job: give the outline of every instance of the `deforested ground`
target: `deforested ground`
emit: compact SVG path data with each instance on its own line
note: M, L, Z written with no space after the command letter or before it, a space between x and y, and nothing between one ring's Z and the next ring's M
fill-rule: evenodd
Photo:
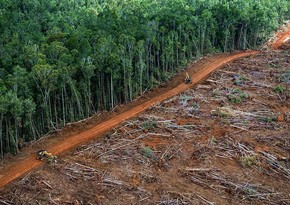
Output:
M161 205L186 204L290 204L290 64L290 49L289 44L278 51L264 51L257 55L238 60L215 72L203 83L174 97L155 105L147 111L124 123L97 140L73 150L63 156L55 163L47 164L29 173L24 177L16 181L0 192L0 203L7 204L130 204L157 204Z

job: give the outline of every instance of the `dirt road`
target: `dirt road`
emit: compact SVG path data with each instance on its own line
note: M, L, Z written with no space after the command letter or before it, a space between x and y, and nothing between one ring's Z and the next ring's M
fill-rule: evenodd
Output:
M284 43L290 39L290 23L289 23L286 30L278 33L277 36L277 38L275 42L273 43L272 48L273 49L275 50L280 48Z
M192 77L192 84L189 85L182 82L180 85L171 90L153 98L144 103L133 108L98 125L80 134L69 137L65 140L59 142L54 146L49 149L49 151L57 155L61 153L71 149L92 139L100 136L117 125L147 109L151 106L157 103L173 96L181 92L182 92L200 82L207 77L210 73L219 68L227 63L236 59L252 55L259 53L258 51L246 51L248 52L221 55L216 57L210 62L202 62L202 69L193 76ZM32 155L21 161L10 166L8 169L2 170L0 172L0 187L2 187L9 183L15 179L23 175L32 169L41 165L43 163L40 161L35 159L36 157Z

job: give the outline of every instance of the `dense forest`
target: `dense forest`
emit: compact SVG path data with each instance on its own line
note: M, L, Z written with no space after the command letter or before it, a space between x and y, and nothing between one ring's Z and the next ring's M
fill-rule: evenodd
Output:
M118 104L128 102L146 90L156 86L184 67L189 60L196 59L208 53L255 48L265 42L269 36L282 22L287 17L289 6L289 0L155 0L0 0L0 156L8 152L17 154L19 142L35 140L48 131L62 127L67 123L75 121L88 117L101 110L109 110Z

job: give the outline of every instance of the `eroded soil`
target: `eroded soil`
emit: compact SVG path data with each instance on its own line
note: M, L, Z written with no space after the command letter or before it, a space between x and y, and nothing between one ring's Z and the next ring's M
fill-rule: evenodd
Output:
M279 204L290 204L290 59L290 48L288 42L288 46L284 45L280 51L264 51L257 55L242 59L228 65L223 69L215 72L202 84L153 106L145 112L124 122L100 138L88 144L79 147L60 157L57 163L48 163L36 169L0 192L0 203L9 204L143 204Z

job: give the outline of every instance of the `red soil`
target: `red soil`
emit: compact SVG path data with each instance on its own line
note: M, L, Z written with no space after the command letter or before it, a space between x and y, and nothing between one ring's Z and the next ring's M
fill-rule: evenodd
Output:
M273 49L275 50L280 48L284 43L290 39L290 24L288 24L288 26L286 30L278 33L277 36L277 40L273 43L272 48Z

